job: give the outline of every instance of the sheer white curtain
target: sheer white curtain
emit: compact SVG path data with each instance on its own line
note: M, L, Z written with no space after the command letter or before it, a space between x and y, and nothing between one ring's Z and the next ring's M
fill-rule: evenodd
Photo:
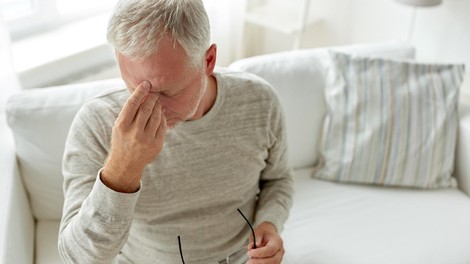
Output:
M0 165L1 170L0 179L0 233L6 232L7 228L6 213L12 209L7 206L8 201L12 196L12 192L11 188L13 179L8 173L4 176L3 172L8 172L13 171L14 162L14 154L12 151L14 142L11 133L7 128L6 120L4 110L6 100L8 96L19 89L19 84L14 72L12 64L10 46L9 35L0 15ZM6 256L5 251L9 249L5 245L11 241L4 241L5 236L1 235L0 238L0 261L2 261L4 256Z
M246 0L203 0L209 17L211 26L212 42L217 44L218 50L217 64L220 66L226 66L235 60L240 58L242 54L244 16L246 8Z
M13 68L13 64L12 59L10 38L7 27L3 21L2 17L0 15L0 120L3 121L4 117L4 111L5 103L8 97L13 93L19 90L20 86L17 77Z

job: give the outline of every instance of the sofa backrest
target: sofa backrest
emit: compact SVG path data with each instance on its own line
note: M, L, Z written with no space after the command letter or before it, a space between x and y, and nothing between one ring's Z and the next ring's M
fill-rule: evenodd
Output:
M95 96L107 90L126 86L120 79L109 80L40 89L28 90L13 96L9 99L6 110L9 125L14 135L18 161L23 182L29 195L34 217L39 220L47 220L60 219L62 213L63 199L61 164L66 136L74 116L83 103ZM277 90L286 115L290 156L293 166L297 168L313 165L318 155L318 144L325 108L323 92L327 67L327 49L309 49L262 56L241 60L230 65L232 69L245 70L259 75L272 83ZM340 47L341 50L365 54L404 58L413 58L414 52L412 47L395 44L379 44L358 46Z
M292 167L299 168L312 166L316 163L319 153L319 142L323 126L323 120L326 113L326 108L324 96L324 90L329 62L328 48L317 48L283 52L242 59L231 64L229 68L253 73L265 79L276 89L283 107L286 121L290 162ZM375 44L367 44L332 47L330 49L367 56L375 56L404 59L413 59L415 54L414 48L406 44L394 43L379 43Z
M109 80L42 89L29 90L16 94L9 98L6 108L8 123L13 132L15 140L17 159L24 185L28 193L34 217L39 220L60 219L62 214L63 198L61 163L66 139L70 125L75 115L84 102L104 91L118 87L125 87L123 82L119 79Z

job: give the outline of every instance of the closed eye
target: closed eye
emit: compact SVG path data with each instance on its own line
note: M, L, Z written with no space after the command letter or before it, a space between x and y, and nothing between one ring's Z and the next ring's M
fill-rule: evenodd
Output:
M164 95L170 98L174 98L179 96L182 92L184 89L180 90L175 91L177 92L168 93L164 93Z

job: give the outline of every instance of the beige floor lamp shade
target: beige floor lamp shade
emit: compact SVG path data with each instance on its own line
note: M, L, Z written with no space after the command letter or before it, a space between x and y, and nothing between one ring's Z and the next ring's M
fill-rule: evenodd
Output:
M396 2L401 3L407 5L418 7L427 7L439 5L442 3L442 0L395 0Z
M408 5L413 7L413 11L410 25L408 29L407 39L407 43L411 43L411 38L413 34L415 21L416 19L416 12L417 8L422 7L430 7L440 5L442 2L442 0L394 0L397 2L401 4Z

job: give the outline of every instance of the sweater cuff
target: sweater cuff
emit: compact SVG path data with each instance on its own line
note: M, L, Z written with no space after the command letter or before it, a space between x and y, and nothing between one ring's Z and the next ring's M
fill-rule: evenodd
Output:
M280 215L273 213L262 212L258 212L256 218L255 226L257 226L263 222L269 222L273 224L276 228L278 233L281 234L283 230L284 226L284 220Z
M93 211L106 219L103 219L111 222L120 221L127 221L133 217L135 207L140 195L140 186L138 191L133 193L123 193L114 191L105 185L101 180L101 169L98 173L94 186L88 198L84 203L90 203L84 208L93 208Z

